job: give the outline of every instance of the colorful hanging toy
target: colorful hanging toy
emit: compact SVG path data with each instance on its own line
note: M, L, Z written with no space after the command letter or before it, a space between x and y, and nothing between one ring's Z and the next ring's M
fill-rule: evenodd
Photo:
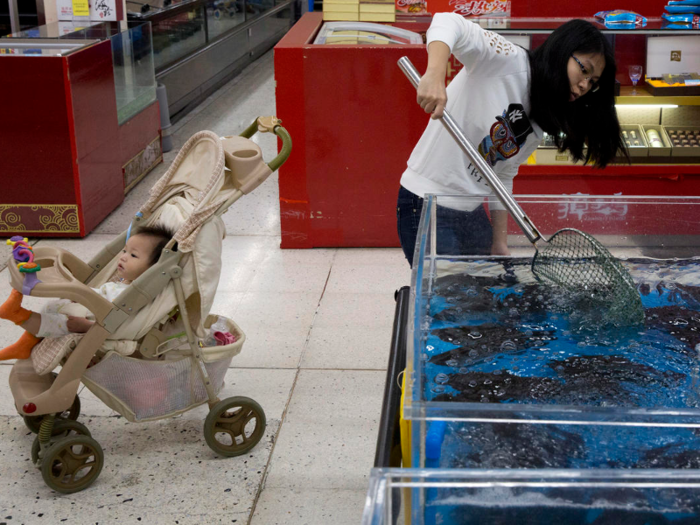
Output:
M29 244L28 239L20 236L14 236L5 242L12 247L13 258L18 262L17 266L20 272L25 274L25 277L22 291L23 295L29 295L34 286L40 282L36 275L41 269L40 265L34 262L34 254L33 249Z

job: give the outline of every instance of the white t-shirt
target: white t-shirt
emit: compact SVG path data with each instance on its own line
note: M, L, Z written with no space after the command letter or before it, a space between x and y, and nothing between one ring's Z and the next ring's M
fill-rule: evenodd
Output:
M123 282L107 282L102 285L98 288L93 288L96 292L104 297L109 301L112 302L124 291L131 285Z
M443 13L435 15L427 34L427 42L440 41L448 45L454 55L464 66L447 88L447 109L470 141L489 164L511 194L512 181L521 163L525 162L541 141L543 130L527 117L530 107L529 93L530 69L527 51L457 14ZM401 186L422 197L426 194L451 194L488 195L493 194L484 178L472 165L468 158L440 121L431 119L408 161L408 166L401 179ZM505 209L496 198L492 196L490 206L495 209ZM475 205L453 206L471 210Z

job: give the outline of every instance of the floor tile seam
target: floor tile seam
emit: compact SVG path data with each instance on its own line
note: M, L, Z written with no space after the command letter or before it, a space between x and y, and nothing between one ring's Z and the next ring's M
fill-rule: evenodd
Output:
M327 485L320 487L302 486L304 487L285 485L279 486L270 486L269 489L273 490L282 491L282 490L293 493L312 492L361 492L366 493L367 487L365 486L361 488L335 487L331 487Z
M347 484L343 485L334 485L332 482L324 482L327 481L327 477L324 481L323 487L313 482L309 482L296 484L287 483L282 480L279 485L275 484L265 488L272 490L287 490L294 493L297 492L315 491L334 492L340 491L347 492L357 492L362 491L366 493L369 485L369 474L372 467L367 468L368 473L366 479L363 479L361 485L359 482L356 486L351 486Z
M331 368L315 367L305 367L301 366L299 370L306 371L334 372L343 372L347 371L352 372L386 372L387 368L345 368L335 367Z
M299 359L297 363L297 368L301 369L305 354L309 346L310 341L315 322L318 316L322 301L329 283L332 272L334 260L337 255L337 250L332 256L329 265L328 271L324 285L317 303L317 305L310 323Z
M292 371L300 369L294 366L284 367L275 366L273 367L253 366L249 367L241 366L228 366L228 370L234 369L247 371L254 370L263 370L267 371L272 370L277 370Z
M269 455L262 474L260 482L253 501L247 522L247 525L251 525L254 514L259 500L264 490L270 467L283 425L286 419L289 408L297 383L299 375L299 369L297 368L284 409L281 415L280 420Z

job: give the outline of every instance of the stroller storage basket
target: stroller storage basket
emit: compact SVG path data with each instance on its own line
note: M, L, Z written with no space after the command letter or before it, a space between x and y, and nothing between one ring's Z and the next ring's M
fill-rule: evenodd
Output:
M194 367L193 358L185 357L175 360L150 361L123 356L115 352L109 352L100 363L88 369L83 376L83 383L108 406L122 415L129 421L146 421L175 415L207 401L208 397L199 372ZM233 356L230 356L215 362L205 364L214 392L218 393L222 389L224 376Z
M139 359L123 356L115 352L109 352L98 364L86 370L82 382L99 398L107 405L130 421L146 421L171 416L183 412L208 400L208 396L199 371L194 368L192 358L188 355L173 359L155 360ZM230 319L215 315L209 315L204 325L207 329L217 320L225 323L230 333L236 337L235 343L229 345L202 348L202 357L215 395L221 390L225 373L233 357L241 351L245 336L238 326Z

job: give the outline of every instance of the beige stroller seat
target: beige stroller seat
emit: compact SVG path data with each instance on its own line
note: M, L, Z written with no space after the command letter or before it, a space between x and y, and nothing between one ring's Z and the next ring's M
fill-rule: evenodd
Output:
M10 373L10 385L16 408L31 430L37 434L31 456L48 486L66 494L84 489L98 477L103 464L103 450L77 418L80 407L77 391L81 381L102 401L130 421L147 421L170 417L207 402L211 408L204 425L205 440L214 451L227 457L244 454L255 446L265 431L265 414L254 400L238 396L220 401L217 396L232 358L241 351L246 336L233 320L210 312L221 273L221 252L225 229L221 216L237 199L256 188L289 157L292 141L274 117L260 118L240 135L221 138L209 131L201 131L189 139L165 174L152 188L150 196L127 229L87 264L63 249L37 246L32 256L41 271L27 274L14 265L9 265L12 286L26 295L65 298L82 305L93 314L96 322L84 336L74 334L36 346L31 359L19 360ZM111 303L92 289L112 279L128 235L137 233L141 226L160 224L176 232L155 263ZM271 162L265 165L259 145L248 139L258 131L271 131L283 140L282 152ZM232 333L234 342L218 346L211 343L211 328ZM59 359L63 364L58 374L47 373Z

